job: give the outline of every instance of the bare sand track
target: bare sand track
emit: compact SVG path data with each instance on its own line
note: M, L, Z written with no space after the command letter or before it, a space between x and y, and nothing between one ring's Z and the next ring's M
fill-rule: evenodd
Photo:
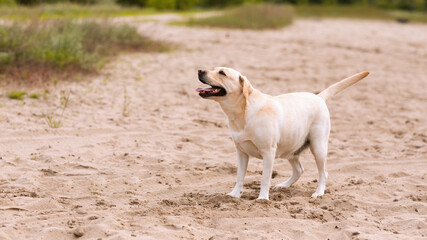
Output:
M106 67L97 78L74 82L62 82L51 88L46 99L9 100L5 93L17 86L1 86L0 113L0 239L75 239L77 235L82 239L409 239L427 239L427 25L351 20L298 20L292 26L279 30L261 32L168 26L161 21L135 22L141 33L178 44L180 49L171 53L122 55ZM318 91L343 78L364 70L371 71L370 76L328 102L332 120L332 127L328 163L329 178L325 196L314 200L309 197L316 189L317 170L310 152L303 153L302 162L306 171L298 182L288 190L270 191L270 201L254 201L258 194L262 164L260 160L250 159L244 194L238 200L224 195L234 187L236 169L234 147L228 131L225 117L216 103L201 99L193 89L201 86L197 79L197 68L232 67L244 73L256 88L273 95L296 91ZM61 127L55 130L47 126L41 114L53 111L60 103L61 91L71 91L70 101ZM275 162L273 185L281 182L292 173L287 160L280 159Z

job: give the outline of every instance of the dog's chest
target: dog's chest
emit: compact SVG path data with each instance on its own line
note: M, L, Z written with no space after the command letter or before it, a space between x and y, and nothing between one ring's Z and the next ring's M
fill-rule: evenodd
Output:
M243 152L253 157L259 158L261 159L262 157L259 152L257 147L256 146L250 139L244 131L240 131L242 132L232 132L231 134L235 144L238 149Z

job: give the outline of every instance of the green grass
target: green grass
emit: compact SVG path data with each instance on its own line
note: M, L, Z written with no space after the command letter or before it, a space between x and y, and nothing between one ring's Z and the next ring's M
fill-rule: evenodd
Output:
M37 93L33 93L29 95L29 97L34 99L38 99L41 95Z
M329 6L319 5L298 5L295 6L298 17L307 17L330 18L347 18L366 19L385 20L389 20L406 19L410 21L419 22L427 22L427 12L414 12L399 10L387 10L369 6L357 5L353 6L333 5Z
M223 14L217 16L197 19L191 18L184 22L177 22L172 24L192 26L204 26L228 28L248 29L252 29L256 30L278 28L285 26L292 23L293 18L306 18L310 17L321 18L348 18L378 20L395 20L415 22L422 22L427 23L427 12L415 12L399 10L388 10L370 6L362 5L355 5L351 6L345 5L297 5L293 6L283 5L260 4L256 5L246 5L235 8L226 9Z
M0 18L3 19L22 20L35 19L45 19L68 18L102 18L128 16L151 15L156 14L177 13L183 15L189 15L205 11L200 9L191 9L183 11L164 10L162 11L150 8L143 8L127 6L127 7L114 4L105 4L83 5L72 3L58 3L54 4L42 4L34 6L28 6L16 5L14 6L0 5Z
M250 4L225 10L223 14L216 16L204 18L191 18L186 22L184 24L191 26L199 25L204 26L229 28L248 29L260 30L263 29L274 29L286 26L292 23L294 12L292 7L286 5L264 4Z
M96 72L113 56L122 51L166 51L170 49L167 44L153 41L140 35L135 28L128 25L112 25L105 22L101 23L87 21L80 23L70 20L55 20L53 21L34 21L28 24L15 23L11 25L0 25L0 71L15 80L20 79L29 81L61 79L63 77L86 72Z
M24 91L11 91L13 92L9 92L8 95L8 96L10 99L23 100L25 95L28 94Z
M122 7L118 5L112 4L78 5L80 4L66 3L59 3L55 4L43 4L31 7L18 5L14 6L0 6L0 18L7 19L30 19L39 18L43 19L60 18L73 18L96 17L105 17L128 16L145 15L154 14L160 12L153 9L145 9L134 7Z

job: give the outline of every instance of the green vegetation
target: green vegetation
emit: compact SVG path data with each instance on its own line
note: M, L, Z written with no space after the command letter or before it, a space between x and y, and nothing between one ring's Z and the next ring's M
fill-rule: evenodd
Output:
M41 95L37 93L33 93L29 95L29 97L34 99L38 99Z
M315 0L17 0L18 4L13 0L0 0L0 18L13 19L32 19L37 18L41 19L60 18L105 17L130 16L166 13L165 10L181 10L181 13L187 13L189 9L192 11L204 9L208 9L252 3L262 3L291 4L297 7L302 16L314 16L337 17L351 15L348 17L364 17L386 19L396 18L401 16L416 21L424 21L427 10L427 0ZM382 12L380 9L388 10Z
M198 8L224 7L252 3L270 3L283 4L306 5L306 4L327 6L338 5L345 5L349 6L360 5L380 8L385 9L396 9L412 11L427 11L427 0L0 0L0 6L12 6L19 5L36 6L40 5L42 16L48 17L52 15L84 16L115 15L128 15L147 14L142 8L155 9L162 10L166 9L173 10L184 10ZM70 8L63 8L64 4ZM135 6L139 8L131 8L131 6ZM16 10L21 11L18 7Z
M164 51L170 49L166 44L153 41L141 36L134 27L126 25L111 25L107 23L100 23L88 21L79 23L69 20L56 20L54 21L35 21L31 23L23 25L16 23L9 25L0 25L0 71L16 79L23 79L29 81L41 78L45 80L56 79L55 75L72 75L78 72L94 72L104 65L110 56L114 56L121 51L133 50L156 51Z
M400 10L391 10L379 9L379 8L360 5L353 6L333 5L328 6L314 5L297 5L296 7L297 17L312 17L339 18L349 18L368 19L391 20L405 20L417 22L427 22L427 13L417 12L404 11Z
M161 9L159 10L166 9L171 9L184 10L193 8L198 7L207 7L218 6L217 2L221 3L222 2L230 2L232 1L210 0L116 0L117 3L122 5L129 6L131 5L136 6L150 8ZM239 5L245 1L242 0L234 0L234 2L238 2Z
M72 2L82 4L90 4L101 3L105 1L106 0L65 0L67 1L61 0L15 0L18 4L29 5L34 5L44 3L49 3L68 2Z
M42 95L37 93L32 93L28 95L27 92L23 91L10 91L12 92L8 92L7 94L10 99L23 100L24 100L24 96L27 95L31 98L36 99L37 99Z
M0 6L0 18L13 19L33 19L37 18L41 19L60 18L73 18L96 17L105 17L128 16L145 15L159 12L152 9L144 9L136 7L122 7L118 5L112 4L86 5L81 5L73 3L66 3L48 4L44 4L33 6Z
M200 18L196 19L192 18L187 22L188 26L196 25L231 28L250 29L260 30L261 29L271 29L283 27L292 23L294 12L292 7L284 5L266 4L249 4L227 10L222 15L206 18Z
M286 4L305 5L307 4L329 6L334 5L359 5L382 8L385 9L397 9L413 11L427 11L427 0L354 0L116 0L117 3L125 5L134 5L147 8L166 9L188 9L196 7L208 8L215 7L225 7L234 5L238 5L250 3L267 3Z
M9 92L8 95L8 96L10 99L23 100L24 95L26 95L26 92L24 91L11 91L13 92Z
M190 26L205 26L231 28L250 29L256 30L278 28L285 26L291 23L293 18L298 17L337 18L377 19L378 20L396 20L404 22L408 21L419 22L423 22L427 23L427 13L398 10L388 10L375 7L360 5L351 6L347 5L330 5L326 6L320 5L298 5L294 6L286 5L262 4L247 4L245 5L225 10L223 14L216 16L205 18L200 18L196 19L192 18L184 22L172 23L175 24L184 24Z

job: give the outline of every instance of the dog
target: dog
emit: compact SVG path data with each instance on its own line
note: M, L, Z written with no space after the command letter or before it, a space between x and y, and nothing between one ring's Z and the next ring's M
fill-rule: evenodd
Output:
M285 181L275 186L275 189L288 188L299 179L304 170L299 159L300 153L309 147L315 159L319 174L318 187L311 197L315 198L324 195L326 182L328 175L326 171L326 162L328 147L328 141L330 133L330 117L326 101L333 96L368 76L369 72L362 72L338 82L332 85L318 94L303 92L290 93L277 96L268 95L254 88L245 76L233 69L224 67L218 67L213 70L198 70L198 78L201 82L210 86L210 88L197 88L200 97L218 102L228 119L228 124L237 152L237 160L238 164L236 185L228 195L239 198L243 192L244 179L250 156L263 160L263 167L260 190L258 198L268 200L274 160L279 157L288 159L293 171L291 177Z

